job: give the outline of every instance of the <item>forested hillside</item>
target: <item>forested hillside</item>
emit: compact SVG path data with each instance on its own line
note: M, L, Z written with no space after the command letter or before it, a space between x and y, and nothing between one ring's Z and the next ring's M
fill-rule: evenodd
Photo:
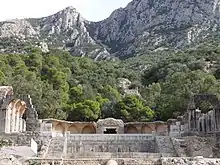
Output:
M29 54L20 55L0 54L0 85L12 85L17 96L21 95L30 94L39 113L40 118L55 118L76 121L74 120L85 121L95 121L100 118L109 117L120 118L126 121L141 121L166 120L181 114L186 110L188 100L192 95L200 93L210 93L220 95L220 47L218 42L207 42L196 47L188 48L184 51L164 51L141 55L122 61L95 61L88 58L74 57L67 52L57 50L53 50L48 53L44 53L37 49L32 49ZM128 89L138 89L139 95L133 95L124 93L119 84L119 78L129 79L132 82ZM200 106L204 111L213 108L208 103L204 103Z

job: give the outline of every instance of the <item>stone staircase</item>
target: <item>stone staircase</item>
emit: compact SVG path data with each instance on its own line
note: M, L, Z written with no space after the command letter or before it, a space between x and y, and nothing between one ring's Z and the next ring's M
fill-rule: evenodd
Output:
M46 157L47 158L58 158L58 159L63 157L64 155L64 153L66 141L64 137L54 137L56 138L52 138L47 152Z
M176 156L176 153L173 145L172 140L169 136L156 136L155 138L157 147L157 151L163 155L166 156L164 155L172 156Z

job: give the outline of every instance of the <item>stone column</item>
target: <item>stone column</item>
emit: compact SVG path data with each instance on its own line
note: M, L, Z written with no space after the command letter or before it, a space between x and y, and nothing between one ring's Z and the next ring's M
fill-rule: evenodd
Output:
M9 132L14 132L15 130L15 118L16 120L15 112L16 114L15 110L16 110L13 106L11 116L11 131Z
M18 118L20 119L19 123L20 121L19 128L19 132L23 132L23 121L22 117Z
M10 106L7 110L6 108L6 116L5 127L5 131L6 133L10 133L11 121L11 108Z
M215 112L213 109L211 112L211 131L214 132L216 131L216 125L215 116Z
M219 132L220 130L220 117L219 112L220 110L218 108L216 111L216 117L215 115L216 121L216 127L217 127L216 131Z
M22 132L25 132L26 130L26 121L22 119Z
M188 114L188 130L190 133L191 129L191 113L193 112L189 111Z
M15 132L19 132L20 122L20 114L18 110L16 113L16 117L15 128Z

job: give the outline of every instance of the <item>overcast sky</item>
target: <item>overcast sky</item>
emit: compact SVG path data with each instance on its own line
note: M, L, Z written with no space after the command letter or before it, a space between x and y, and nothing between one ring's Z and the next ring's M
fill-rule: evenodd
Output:
M72 6L76 8L83 16L85 18L90 21L98 21L106 18L110 15L112 11L120 7L124 7L132 0L1 0L0 11L0 21L16 18L31 18L35 17L36 18L50 15L59 11L67 7L68 6Z

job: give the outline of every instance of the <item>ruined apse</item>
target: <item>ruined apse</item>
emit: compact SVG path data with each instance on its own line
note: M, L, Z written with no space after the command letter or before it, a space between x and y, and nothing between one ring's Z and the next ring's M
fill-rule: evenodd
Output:
M21 96L22 99L17 99L14 94L13 92L13 88L10 86L0 86L0 132L5 133L19 133L27 131L35 131L38 126L37 127L38 120L35 109L34 108L32 104L31 99L29 95Z
M15 133L22 132L26 131L26 123L24 119L23 120L23 116L26 110L26 103L23 101L19 99L14 99L13 96L13 88L10 86L1 86L0 89L0 98L1 102L0 117L1 118L0 123L0 132L9 133Z

